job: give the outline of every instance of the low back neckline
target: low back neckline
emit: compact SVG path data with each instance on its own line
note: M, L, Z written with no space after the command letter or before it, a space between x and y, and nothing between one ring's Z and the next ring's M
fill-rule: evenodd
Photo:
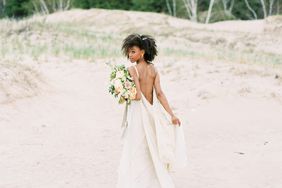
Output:
M154 105L150 103L147 99L142 92L141 90L141 96L144 97L145 101L150 105L152 106ZM139 79L139 75L137 67L136 66L138 65L134 65L134 69L135 68L138 79ZM154 95L154 87L153 89L153 97Z

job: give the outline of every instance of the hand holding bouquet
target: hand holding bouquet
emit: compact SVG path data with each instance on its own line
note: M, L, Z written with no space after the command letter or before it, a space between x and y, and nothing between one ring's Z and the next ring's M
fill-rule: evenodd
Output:
M129 72L125 66L126 65L110 65L112 69L112 71L110 75L110 80L109 93L111 93L114 97L118 99L118 103L121 104L125 102L128 104L132 103L131 102L135 97L137 92L135 84L132 78L129 73Z

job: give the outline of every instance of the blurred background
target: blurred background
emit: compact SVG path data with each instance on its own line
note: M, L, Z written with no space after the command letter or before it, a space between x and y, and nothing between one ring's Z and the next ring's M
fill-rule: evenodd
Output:
M243 188L280 188L282 184L281 176L282 172L282 51L282 0L94 0L0 0L0 187L7 188L25 187L32 188L87 187L113 188L117 180L117 169L122 148L120 127L124 108L108 92L110 68L105 63L132 65L121 53L122 40L131 33L150 34L156 39L159 54L153 62L161 73L161 84L172 108L182 122L187 142L188 166L173 174L177 188L193 187L226 188L238 187Z
M106 0L108 1L100 0L1 0L0 8L1 18L6 16L19 18L31 15L37 13L42 13L46 14L58 11L67 10L75 8L90 9L95 8L129 10L155 12L167 14L175 17L184 18L197 22L208 23L226 20L247 20L262 19L268 16L277 15L281 14L282 8L282 2L279 0L243 0L239 1L233 0Z

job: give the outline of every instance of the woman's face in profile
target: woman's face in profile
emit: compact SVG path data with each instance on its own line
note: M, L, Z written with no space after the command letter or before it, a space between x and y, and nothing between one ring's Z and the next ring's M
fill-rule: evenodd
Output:
M138 46L134 46L128 49L128 56L129 60L133 63L138 61L144 54L144 50L141 50Z

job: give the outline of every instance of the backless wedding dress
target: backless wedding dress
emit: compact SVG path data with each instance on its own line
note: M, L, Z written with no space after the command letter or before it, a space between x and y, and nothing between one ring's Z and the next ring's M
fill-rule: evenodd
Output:
M175 188L172 178L170 173L185 166L187 162L186 149L184 136L182 126L176 126L171 123L170 115L165 110L156 97L154 90L153 95L153 105L149 102L141 92L142 97L140 101L133 100L130 105L126 105L126 109L124 115L124 119L122 125L122 134L121 138L123 146L118 171L118 180L115 188ZM139 73L135 65L134 67L139 79Z

